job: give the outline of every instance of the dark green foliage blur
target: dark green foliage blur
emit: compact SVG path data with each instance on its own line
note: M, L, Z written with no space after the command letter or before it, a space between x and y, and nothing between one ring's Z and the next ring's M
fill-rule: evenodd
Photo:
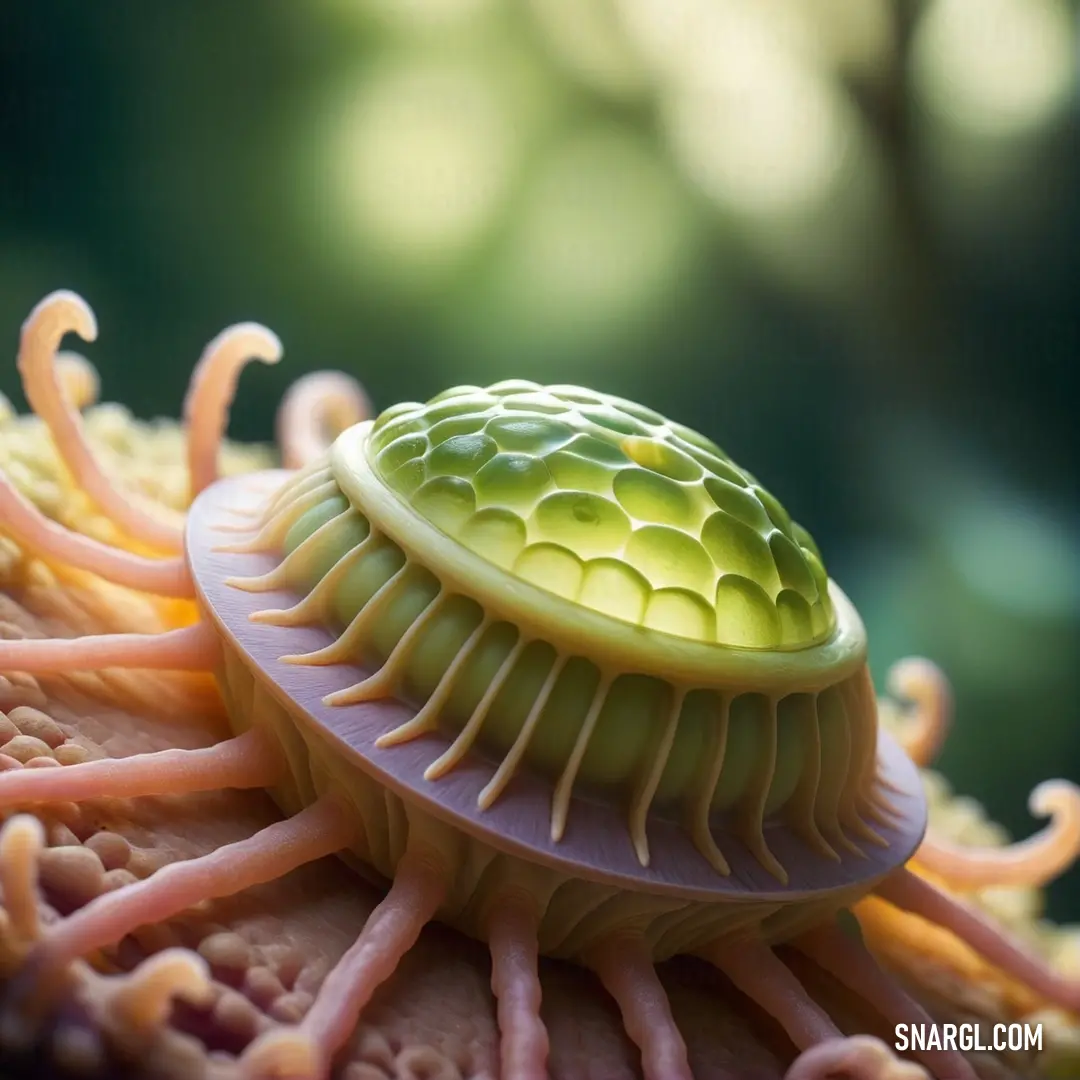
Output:
M103 395L140 415L177 414L191 366L208 340L230 322L259 319L283 338L285 362L245 373L230 432L241 439L270 439L274 409L287 384L308 369L338 367L361 377L377 405L428 397L450 385L512 377L581 382L641 401L705 432L760 478L817 537L829 569L865 616L879 686L891 661L918 652L940 662L954 682L958 715L941 768L1015 835L1028 835L1027 792L1047 776L1080 777L1080 536L1077 363L1080 352L1080 165L1076 11L1063 0L931 0L791 0L763 6L727 0L532 0L342 0L168 3L0 2L0 331L13 361L20 321L48 290L73 287L95 307L102 333L85 351L102 373ZM1075 871L1052 889L1051 914L1080 921L1080 876ZM21 403L13 363L0 369L0 391Z

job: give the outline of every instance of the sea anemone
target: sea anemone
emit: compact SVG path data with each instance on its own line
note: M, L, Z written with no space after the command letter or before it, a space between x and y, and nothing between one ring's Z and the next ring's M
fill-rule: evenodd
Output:
M196 906L163 924L142 928L69 968L69 980L43 1023L27 1024L18 1007L18 992L38 931L113 889L255 833L277 816L263 793L233 792L104 800L42 808L40 829L17 817L3 832L0 873L5 905L0 927L0 972L8 984L0 1015L0 1043L12 1047L35 1038L57 1062L86 1070L119 1055L156 1075L226 1074L235 1055L273 1026L303 1017L331 965L343 954L381 897L379 885L361 883L342 866L326 860L234 897ZM4 674L0 739L6 768L39 768L164 749L210 747L229 735L223 702L205 673L110 671L97 673ZM429 927L374 997L338 1061L347 1079L493 1076L499 1072L498 1016L489 990L490 965L483 951L454 931ZM934 834L910 866L1003 920L1034 949L1065 967L1076 951L1071 936L1036 924L1036 890L1069 862L1077 844L1076 804L1071 787L1043 787L1032 808L1055 817L1046 835L1000 853L964 854L964 845L1000 847L1003 841L926 773ZM937 1019L1041 1017L1048 1039L1042 1059L976 1061L980 1075L1030 1075L1044 1066L1067 1069L1077 1032L1067 1015L1044 1009L1044 1000L984 962L945 931L870 898L855 909L871 948ZM59 564L47 565L32 551L3 540L0 609L4 637L73 637L104 633L159 633L193 626L195 606L183 598L157 599ZM796 1053L782 1031L717 973L690 959L661 964L660 974L695 1077L779 1077ZM141 426L116 407L89 408L85 424L94 455L115 484L160 507L163 538L196 489L210 479L208 442L187 443L175 425ZM557 1077L636 1077L640 1065L616 1010L586 971L565 962L542 961L543 1017L550 1040L550 1072ZM7 415L0 423L0 468L42 512L78 533L141 555L153 546L124 530L124 514L101 515L101 494L61 463L40 420ZM928 764L948 717L947 686L932 665L911 661L896 671L899 696L916 705L913 721L888 700L881 709L918 764ZM347 400L346 416L363 406L358 393L336 378L302 385L285 405L280 438L288 464L299 465L324 444L317 420L343 427L342 416L318 416L322 402ZM842 1030L888 1037L882 1021L818 967L785 955L790 967ZM905 1076L882 1042L853 1040L833 1063L838 1075ZM71 358L57 367L70 399L87 406L96 391L96 377L85 361ZM227 447L221 458L226 474L263 467L267 452Z

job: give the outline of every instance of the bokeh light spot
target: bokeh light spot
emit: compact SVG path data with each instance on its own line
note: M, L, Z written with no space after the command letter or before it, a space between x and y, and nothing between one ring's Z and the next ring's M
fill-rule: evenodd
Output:
M1005 137L1022 133L1049 121L1067 104L1074 85L1076 65L1074 32L1069 10L1061 0L935 0L926 9L918 28L912 52L912 80L919 101L939 119L975 134L991 137Z
M454 263L485 235L509 190L516 158L517 139L498 79L478 66L447 58L428 59L418 55L378 65L336 106L335 133L328 153L329 187L336 205L334 221L342 243L360 242L387 263L414 273Z

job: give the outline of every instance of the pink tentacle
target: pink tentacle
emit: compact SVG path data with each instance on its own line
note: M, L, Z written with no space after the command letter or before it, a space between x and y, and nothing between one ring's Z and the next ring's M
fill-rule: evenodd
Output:
M237 737L206 748L165 750L126 757L96 760L54 768L26 768L0 772L0 809L45 803L80 802L104 797L121 798L167 794L173 795L230 788L258 788L272 786L280 777L284 767L280 752L261 730L253 729Z
M160 596L186 598L194 597L194 588L185 560L181 558L161 560L142 557L110 546L70 530L46 517L0 472L0 530L10 536L30 552L40 557L88 571L119 585Z
M108 517L130 535L152 547L171 552L181 551L183 539L181 530L152 516L115 488L95 458L87 442L81 417L66 396L54 359L61 340L66 333L74 332L87 342L97 339L97 326L93 312L83 299L68 291L58 291L49 295L35 307L23 325L17 364L29 404L49 429L61 457L77 484Z
M898 1060L885 1044L870 1036L854 1036L834 1039L819 1044L801 1054L785 1075L785 1080L933 1080L924 1068L914 1063Z
M66 639L40 639L0 640L0 672L16 671L32 674L57 673L115 668L159 670L213 670L220 657L220 643L211 628L203 623L158 634L109 634Z
M891 1024L933 1025L932 1017L890 977L881 968L862 942L851 938L835 925L821 927L802 936L794 942L795 946L873 1007ZM958 1050L927 1050L918 1055L940 1080L978 1080L977 1073Z
M1054 972L1047 964L1009 937L981 913L953 898L909 870L896 870L877 886L875 892L889 903L947 929L1008 975L1025 984L1052 1003L1070 1011L1080 1011L1080 981Z
M502 1075L522 1080L547 1080L548 1034L540 1015L542 991L538 973L538 921L534 904L530 901L518 901L508 897L493 906L487 922L487 933L492 962L491 986L497 1005L497 1017L501 1038Z
M931 764L943 747L951 722L953 705L951 688L943 672L930 661L919 657L910 657L893 665L888 675L888 687L891 694L899 699L912 701L916 707L915 716L901 736L901 744L914 762L924 768Z
M649 948L640 936L616 935L593 948L586 958L620 1008L627 1034L641 1050L645 1080L693 1080L685 1042L675 1023L667 995L657 975Z
M352 842L356 828L347 810L332 798L323 798L286 820L268 826L253 837L224 846L204 856L166 866L148 878L100 896L52 928L43 940L32 968L48 972L100 948L112 945L140 926L162 922L204 901L233 895L253 886L278 879L297 867L341 850Z
M311 1080L327 1076L332 1058L352 1033L358 1016L378 987L389 977L443 902L449 882L445 870L433 860L408 852L398 864L390 891L369 917L355 944L346 952L324 981L309 1011L297 1026L271 1030L251 1044L241 1060L242 1075L263 1080L266 1076Z
M209 343L192 374L183 412L187 428L189 473L192 499L218 478L218 457L221 443L227 427L230 409L240 374L246 364L255 359L270 365L277 363L283 353L280 341L270 330L256 323L241 323L226 329Z
M343 372L321 371L309 374L296 381L288 391L278 410L277 435L284 466L290 469L301 469L324 453L339 433L373 415L372 405L362 386L354 379Z
M953 844L941 837L929 833L915 855L918 864L957 890L1002 886L1043 887L1072 866L1080 853L1080 788L1065 780L1051 780L1038 785L1031 794L1028 806L1035 817L1051 816L1051 824L1039 833L1025 840L1000 848L974 849Z

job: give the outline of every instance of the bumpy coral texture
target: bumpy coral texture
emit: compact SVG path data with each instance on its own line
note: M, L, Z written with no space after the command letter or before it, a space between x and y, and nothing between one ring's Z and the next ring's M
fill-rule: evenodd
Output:
M68 1005L33 1047L20 1047L18 1026L5 1025L0 987L0 1074L11 1075L28 1049L54 1074L125 1071L164 1077L225 1076L232 1056L271 1023L301 1016L326 971L351 943L381 894L332 859L142 932L77 971ZM40 758L64 763L176 747L210 746L226 734L224 710L212 681L201 675L121 672L0 680L0 760L5 768L31 767ZM367 1009L338 1070L343 1080L478 1080L497 1076L498 1043L487 953L458 935L432 926ZM230 791L197 796L100 802L51 808L42 816L49 846L41 861L45 922L173 860L188 858L251 835L279 816L268 797ZM976 1055L973 1061L982 1078L1080 1075L1080 1032L1062 1015L1042 1011L1033 995L1001 978L943 931L868 899L857 910L870 945L938 1019L1029 1019L1044 1022L1047 1046L1040 1058ZM0 635L7 638L123 631L154 632L192 622L195 612L187 602L153 600L61 567L47 567L0 539ZM698 1080L779 1080L795 1053L780 1030L732 990L716 972L682 961L660 969ZM552 1040L550 1070L555 1080L631 1080L638 1075L638 1057L613 1006L588 975L565 964L543 964L544 1015ZM102 406L87 411L88 428L97 453L128 487L179 512L188 500L181 433L174 424L138 425L119 407ZM67 481L39 421L15 416L0 398L0 465L48 515L111 544L125 541ZM132 1004L110 990L106 976L177 944L199 950L216 976L210 1003L177 1006L166 1030L141 1034L127 1023ZM1038 923L1039 893L1032 889L995 889L970 896L1065 968L1080 969L1076 935ZM952 796L941 777L926 773L933 827L956 844L1001 845L1005 840L972 803ZM858 1002L793 955L790 964L846 1030L890 1035ZM0 911L0 981L17 979L20 958L9 912ZM233 447L222 456L225 473L264 466L264 450ZM885 717L902 729L903 717Z

